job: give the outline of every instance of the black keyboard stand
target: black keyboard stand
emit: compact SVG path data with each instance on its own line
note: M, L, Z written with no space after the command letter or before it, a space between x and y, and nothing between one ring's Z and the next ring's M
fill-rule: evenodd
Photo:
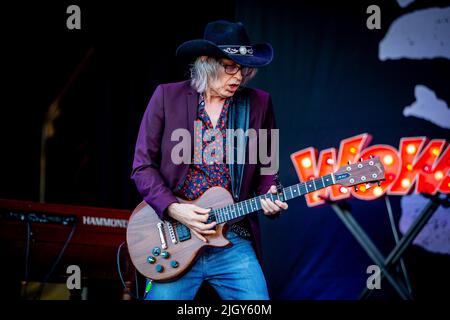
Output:
M404 300L411 300L413 299L411 286L402 257L405 251L413 241L440 205L445 207L449 207L449 195L442 195L438 193L434 195L425 195L429 201L405 234L399 239L392 212L389 196L384 196L388 213L396 245L387 258L385 258L352 215L348 203L344 202L335 202L325 199L331 206L340 219L373 261L380 269L380 281L385 277L399 295ZM370 290L367 286L360 295L360 299L368 299L373 290ZM392 272L395 266L399 267L399 262L403 275L403 280L397 274Z

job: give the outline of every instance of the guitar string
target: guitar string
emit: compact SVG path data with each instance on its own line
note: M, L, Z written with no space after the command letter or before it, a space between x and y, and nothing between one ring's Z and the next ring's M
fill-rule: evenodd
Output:
M242 215L240 213L239 217L250 213L255 211L252 206L251 203L252 200L256 200L267 199L269 195L272 201L279 200L281 199L277 197L279 195L271 194L266 194L264 195L260 195L260 196L245 200L220 208L216 209L212 209L208 219L212 219L212 221L217 221L217 215L220 214L216 211L230 207L239 205L243 206L245 202L249 203L250 207L252 210ZM294 185L283 189L283 194L285 194L286 190L289 188L295 187L297 185ZM262 210L258 208L258 204L257 206L257 210L258 210ZM288 199L289 200L293 198L295 197ZM239 208L237 211L239 212ZM246 207L248 208L247 204Z
M304 193L300 191L300 188L306 188L306 182L300 182L300 183L284 188L283 189L282 193L284 196L286 200L290 200L296 197L301 196L308 193L308 192ZM273 197L278 195L272 194L267 194L263 195L260 195L260 196L245 200L242 201L231 205L226 206L222 208L216 209L211 210L211 213L208 219L212 218L212 221L217 221L217 216L218 212L216 215L217 210L220 210L228 207L235 206L242 203L247 202L249 203L251 208L253 209L251 203L252 200L255 199L261 200L263 197L267 200L267 195L270 195L272 197L271 201L278 200L280 199L278 198L274 199ZM291 197L287 199L286 194L286 192L288 189L291 194ZM293 192L291 191L296 189L300 192L294 196ZM251 212L248 212L245 214L249 214ZM329 187L327 186L323 185L325 186L323 187ZM251 211L252 212L257 210L255 210ZM238 216L241 217L242 215ZM247 204L246 207L248 207ZM262 209L257 209L260 210Z

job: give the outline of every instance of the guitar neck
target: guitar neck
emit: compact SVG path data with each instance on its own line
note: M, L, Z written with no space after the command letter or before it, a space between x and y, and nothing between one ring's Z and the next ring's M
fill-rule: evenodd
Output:
M211 221L215 220L218 224L239 218L251 213L262 209L261 203L261 199L269 199L273 201L277 200L284 201L290 200L295 198L335 184L335 178L333 174L330 174L311 180L293 185L282 189L282 192L278 194L273 194L269 193L236 203L214 210L210 214Z

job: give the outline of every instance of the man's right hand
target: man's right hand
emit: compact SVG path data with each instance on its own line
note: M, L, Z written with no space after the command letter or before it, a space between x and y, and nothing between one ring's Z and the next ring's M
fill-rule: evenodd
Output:
M173 203L168 206L167 211L169 216L185 225L201 240L205 242L208 242L206 238L202 235L210 235L215 233L215 230L209 230L216 225L215 221L208 224L204 223L207 221L209 215L210 209L202 208L192 204Z

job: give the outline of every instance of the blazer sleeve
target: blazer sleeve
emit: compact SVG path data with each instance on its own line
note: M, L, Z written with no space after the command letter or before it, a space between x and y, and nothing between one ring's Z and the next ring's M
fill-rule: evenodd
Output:
M268 142L267 151L272 150L272 143L279 143L279 141L271 141L272 134L272 130L278 130L276 123L272 100L269 94L266 111L264 118L261 128L268 130L267 144ZM261 170L259 175L256 189L256 193L259 195L267 193L272 185L276 185L276 175L278 172L278 165L279 161L278 150L278 146L275 150L276 154L277 152L276 159L277 163L276 172L273 174L261 174ZM272 215L263 215L271 220L277 219L280 216L280 212ZM271 163L264 165L260 163L259 170L263 167L270 167Z
M167 186L159 170L161 161L161 143L164 130L164 90L162 85L159 85L152 96L144 114L140 127L135 148L133 167L131 178L133 179L140 194L144 199L156 212L161 219L168 219L166 209L170 204L178 201L172 192Z

